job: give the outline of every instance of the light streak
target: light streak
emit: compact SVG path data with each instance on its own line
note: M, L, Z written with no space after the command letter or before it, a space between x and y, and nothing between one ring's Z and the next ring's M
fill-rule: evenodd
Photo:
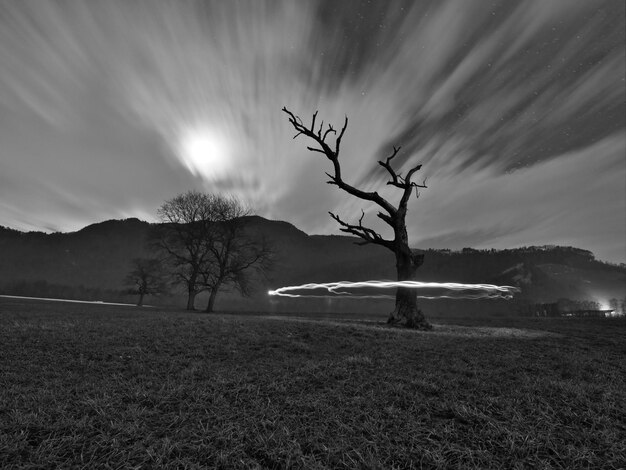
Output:
M519 293L521 289L511 286L500 286L489 284L444 283L436 282L403 281L341 281L325 283L310 283L299 285L281 287L277 289L268 291L268 295L295 298L351 298L355 299L376 298L394 298L395 296L387 294L368 295L350 292L346 289L362 289L366 288L389 289L401 287L418 290L429 289L444 290L439 294L418 294L417 298L432 299L441 299L445 298L454 299L511 299L515 293ZM310 291L313 290L324 290L329 293L324 295L314 294L301 294L295 292L302 291Z

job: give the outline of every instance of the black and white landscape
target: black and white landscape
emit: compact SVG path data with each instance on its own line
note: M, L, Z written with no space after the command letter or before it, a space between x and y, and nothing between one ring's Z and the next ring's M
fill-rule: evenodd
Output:
M135 0L0 0L0 468L623 468L626 457L624 420L626 397L626 6L622 0Z

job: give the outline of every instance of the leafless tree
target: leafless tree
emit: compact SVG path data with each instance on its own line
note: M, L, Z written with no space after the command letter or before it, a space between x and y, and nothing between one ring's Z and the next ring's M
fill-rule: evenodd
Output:
M202 193L197 191L189 191L167 201L158 209L157 214L161 224L157 225L152 235L153 243L160 249L171 268L174 283L183 285L187 292L187 310L195 310L195 297L203 290L201 273L211 258L211 249L215 236L216 207L222 204L222 197L215 195Z
M167 277L160 259L152 258L136 258L132 260L132 268L125 280L126 285L130 286L129 292L134 294L139 295L137 305L142 307L145 295L155 295L165 293L168 289Z
M195 310L195 298L200 292L209 291L209 298L206 311L212 312L219 289L231 285L244 295L250 294L253 274L260 274L270 267L271 251L268 244L260 237L250 233L247 229L247 217L251 213L236 198L213 194L207 194L195 191L190 191L165 202L158 211L159 218L162 223L157 226L153 238L156 245L164 254L173 269L174 282L184 285L188 295L187 310Z
M214 239L210 246L211 259L201 271L201 284L210 294L205 312L210 312L214 310L215 303L219 290L224 287L233 287L246 297L252 293L255 278L263 277L271 267L273 254L269 242L259 234L250 233L248 226L250 212L235 198L223 199L225 203L216 208L218 213L218 222L215 226Z
M374 230L363 225L364 212L356 224L346 222L331 212L330 216L340 224L340 230L360 237L363 244L371 243L383 246L392 251L396 258L397 280L414 280L416 271L423 262L423 255L413 251L409 246L406 224L407 204L412 193L420 188L426 188L425 180L421 185L411 180L422 165L412 166L404 176L392 167L392 161L400 151L400 147L394 147L392 153L385 160L377 162L386 170L390 178L387 184L400 189L400 199L396 207L377 192L367 192L348 184L343 179L339 160L340 144L348 125L347 115L339 133L330 125L324 127L324 123L316 124L317 112L313 114L311 124L307 127L300 118L284 107L282 110L288 115L289 121L297 133L294 138L303 135L313 140L318 147L306 147L310 151L324 154L333 164L333 173L325 173L330 178L327 183L336 186L353 196L377 204L382 210L376 215L393 229L394 239L386 239ZM395 309L390 313L389 323L403 322L405 326L412 328L427 329L432 328L417 305L417 293L409 288L397 287ZM334 148L326 140L332 134L336 136Z

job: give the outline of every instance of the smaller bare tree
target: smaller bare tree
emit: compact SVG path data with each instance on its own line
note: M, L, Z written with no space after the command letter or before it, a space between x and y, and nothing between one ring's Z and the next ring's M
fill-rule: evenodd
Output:
M201 284L209 293L209 299L205 311L213 313L218 292L223 288L233 287L242 295L247 296L251 294L253 290L254 278L264 276L272 265L272 251L268 242L261 234L250 233L248 226L250 211L242 205L238 199L233 197L228 198L222 197L214 207L214 214L216 222L213 228L213 237L210 246L210 261L206 263L201 271Z
M195 310L195 297L204 289L201 284L201 273L211 256L211 248L215 235L216 208L220 203L220 196L202 193L197 191L189 191L165 202L158 210L157 214L161 224L155 226L152 235L152 242L163 255L164 259L170 267L174 283L185 286L187 294L187 310Z
M263 236L249 233L247 227L249 221L246 217L248 213L237 200L231 199L225 210L217 227L215 241L211 246L211 260L202 271L202 286L209 291L209 298L205 312L213 312L218 292L223 288L234 287L242 296L248 296L253 293L254 279L263 278L272 266L273 252L269 243Z
M139 295L137 306L142 306L146 295L157 295L165 293L168 291L167 275L160 260L153 258L136 258L132 260L132 268L125 280L126 285L130 286L129 292L133 294Z
M236 198L215 194L207 194L194 191L190 191L165 202L157 212L162 223L157 226L154 235L155 243L173 270L174 282L185 287L188 295L187 310L194 310L195 298L200 292L209 291L209 299L206 312L213 311L218 292L221 288L231 285L245 295L250 294L253 275L264 273L271 263L271 251L268 244L262 238L247 231L247 217L251 213Z

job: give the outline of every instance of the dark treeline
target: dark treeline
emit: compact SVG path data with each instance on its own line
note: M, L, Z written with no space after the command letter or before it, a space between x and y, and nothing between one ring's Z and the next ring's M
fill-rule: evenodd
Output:
M520 265L530 266L535 265L555 264L582 269L601 269L622 272L626 270L624 266L604 262L596 260L592 252L577 248L565 246L531 246L511 249L498 250L494 249L480 249L466 248L456 251L445 249L431 249L425 250L425 269L435 274L441 271L447 275L458 274L466 282L472 281L465 276L471 276L476 283L477 276L482 278L492 276L497 273L501 273L507 269Z

